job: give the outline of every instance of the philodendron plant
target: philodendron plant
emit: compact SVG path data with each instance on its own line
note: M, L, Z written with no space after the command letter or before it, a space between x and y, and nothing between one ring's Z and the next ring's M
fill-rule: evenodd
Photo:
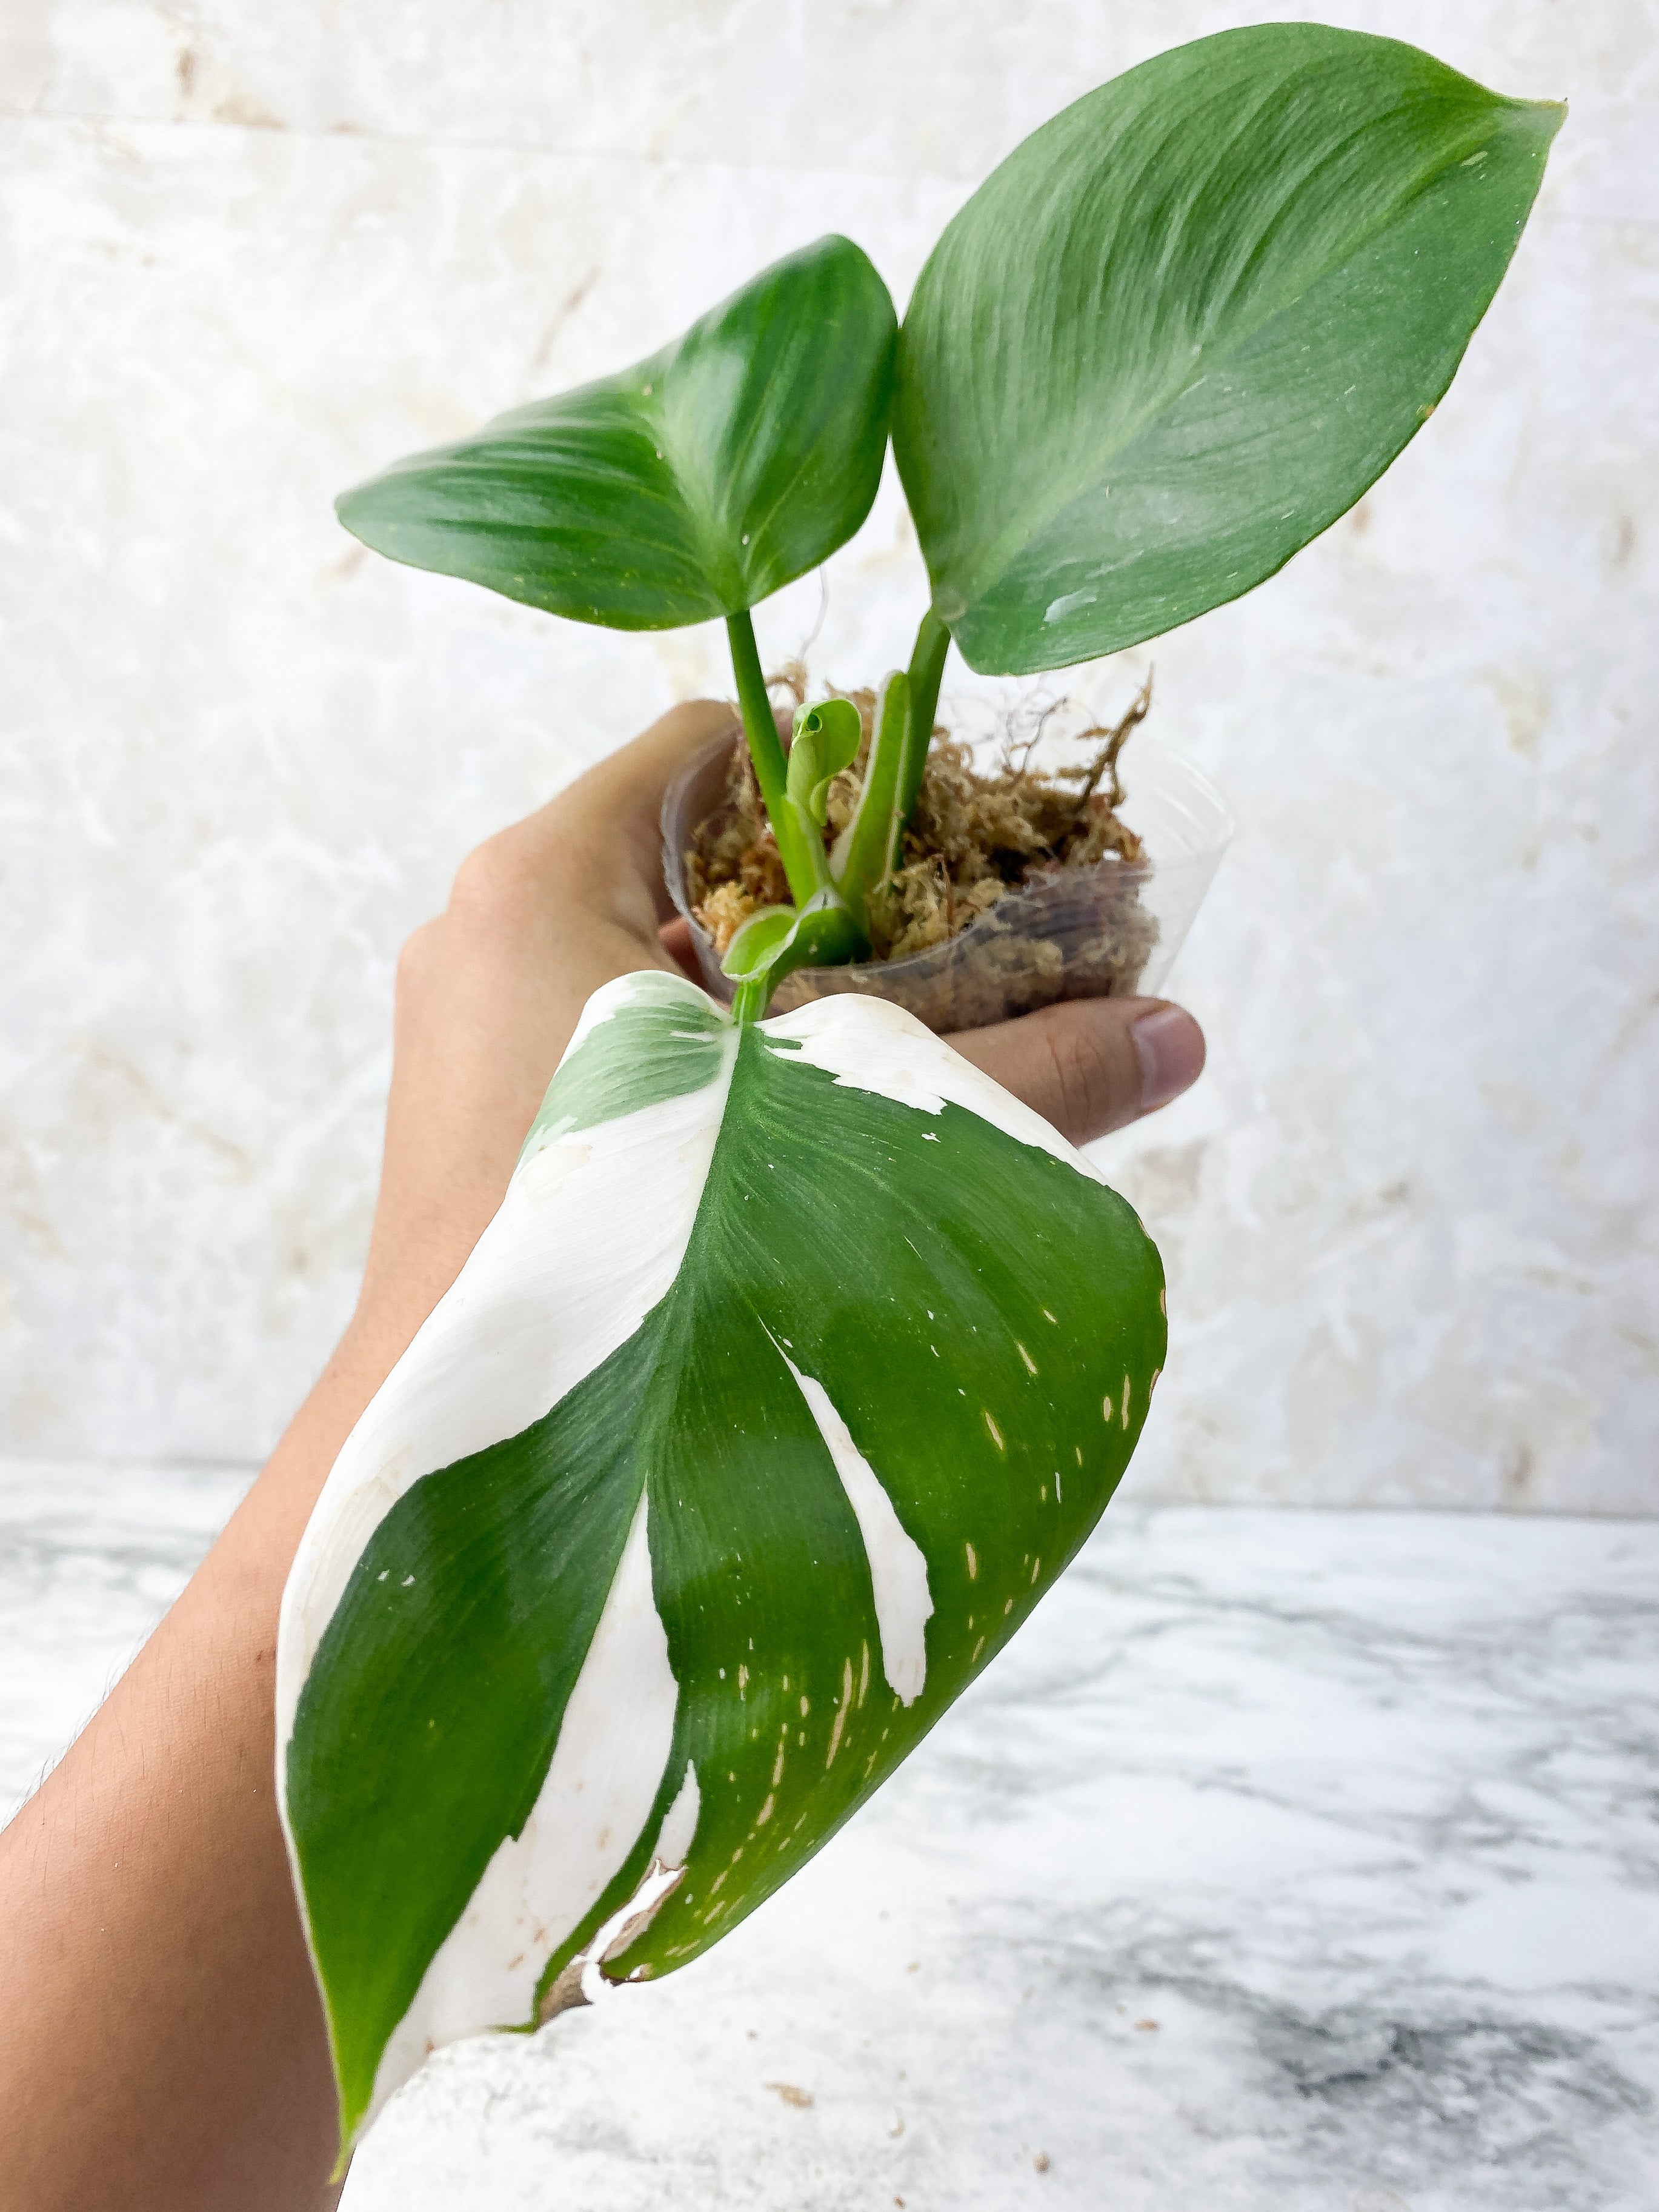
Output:
M637 630L725 620L744 732L792 896L732 939L731 1013L686 981L652 972L608 984L586 1008L494 1223L343 1448L304 1539L283 1606L278 1685L282 1805L335 2054L345 2146L434 2046L489 2028L526 2028L595 1988L684 1965L738 1923L878 1785L1022 1621L1095 1524L1135 1444L1164 1355L1162 1270L1133 1213L1048 1127L895 1007L843 994L765 1020L769 994L792 967L865 957L868 901L894 867L926 760L948 643L980 672L1047 672L1148 639L1255 586L1358 499L1433 410L1508 264L1563 111L1498 97L1410 46L1311 25L1229 32L1159 57L1079 100L1017 149L945 230L899 325L884 283L857 246L831 236L775 265L637 368L506 416L345 495L341 517L369 545L574 619ZM909 664L882 688L857 813L832 845L824 831L826 786L859 755L858 714L834 698L802 708L785 752L756 648L751 608L849 539L873 501L890 434L933 587Z

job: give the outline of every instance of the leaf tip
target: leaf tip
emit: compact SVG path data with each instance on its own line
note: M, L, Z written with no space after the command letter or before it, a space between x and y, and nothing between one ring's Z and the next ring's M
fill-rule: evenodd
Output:
M1510 119L1543 148L1549 146L1568 118L1569 104L1565 100L1515 100L1507 103Z

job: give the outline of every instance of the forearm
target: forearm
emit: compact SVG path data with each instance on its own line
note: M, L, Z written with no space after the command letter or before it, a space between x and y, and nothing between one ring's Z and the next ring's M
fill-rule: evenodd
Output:
M274 1795L272 1697L277 1613L283 1582L312 1504L339 1445L396 1354L382 1325L351 1334L191 1584L79 1740L0 1839L0 1916L8 1931L0 1980L0 2071L6 2117L0 2195L3 2212L307 2212L334 2203L335 2104L321 2012L296 1912Z

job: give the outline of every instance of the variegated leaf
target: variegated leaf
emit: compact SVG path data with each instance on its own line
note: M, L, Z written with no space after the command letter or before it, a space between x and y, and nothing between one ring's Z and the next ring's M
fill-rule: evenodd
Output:
M308 1528L284 1598L279 1655L279 1779L290 1846L332 2038L347 2142L434 2047L490 2028L529 2027L594 1978L641 1979L694 1959L759 1904L876 1789L1024 1618L1090 1531L1127 1465L1164 1352L1161 1268L1133 1212L1047 1124L899 1010L846 995L742 1030L690 983L653 972L607 985L586 1007L495 1221L343 1449Z

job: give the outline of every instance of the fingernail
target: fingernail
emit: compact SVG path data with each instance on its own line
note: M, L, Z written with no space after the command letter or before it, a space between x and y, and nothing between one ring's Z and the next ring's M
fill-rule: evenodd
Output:
M1134 1023L1131 1033L1141 1066L1140 1111L1148 1112L1176 1097L1194 1082L1205 1066L1206 1048L1202 1031L1192 1017L1178 1006L1165 1005L1151 1012Z

